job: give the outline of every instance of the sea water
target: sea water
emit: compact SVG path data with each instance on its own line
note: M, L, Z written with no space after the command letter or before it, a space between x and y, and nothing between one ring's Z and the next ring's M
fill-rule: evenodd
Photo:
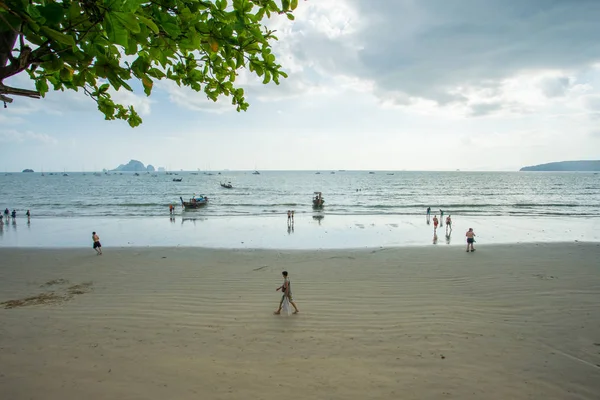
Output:
M592 173L469 172L327 171L280 172L265 171L258 175L247 172L224 172L211 174L180 172L175 175L157 174L111 174L74 173L62 174L16 173L0 176L0 209L17 209L17 218L0 227L0 247L91 247L91 231L99 232L103 246L194 246L220 248L260 248L283 249L356 248L389 246L464 245L464 233L469 228L475 228L478 245L506 243L586 241L600 242L600 175ZM178 206L180 196L186 200L195 194L208 196L210 203L201 209L187 211ZM323 193L326 205L317 211L311 207L315 190ZM427 207L431 207L431 217L445 211L438 230L425 215ZM287 210L295 210L294 224L287 220ZM444 224L447 215L452 215L452 231ZM221 188L220 182L231 182L233 189ZM169 203L177 206L173 215L169 214ZM29 209L32 214L31 222L23 215ZM172 178L182 178L182 182L174 182Z
M16 209L21 216L28 208L36 218L95 217L154 217L168 215L168 204L180 205L180 197L186 200L196 194L209 196L209 205L202 209L188 212L190 216L254 216L284 213L292 208L297 213L313 213L311 200L315 191L321 191L325 200L324 213L334 215L424 215L426 208L431 207L433 216L443 209L444 215L483 216L551 216L587 217L600 215L600 175L595 173L487 172L419 172L377 171L311 171L265 171L258 175L247 172L224 172L208 175L203 173L179 172L175 175L160 173L149 174L117 173L102 174L82 173L55 174L25 173L0 174L0 208ZM231 182L233 189L221 188L220 182ZM182 178L182 182L174 182L172 178Z

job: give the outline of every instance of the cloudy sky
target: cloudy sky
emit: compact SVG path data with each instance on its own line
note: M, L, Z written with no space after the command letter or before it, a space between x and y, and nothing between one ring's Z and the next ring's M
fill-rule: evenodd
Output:
M157 86L149 99L141 93L117 93L117 99L135 106L145 120L142 126L131 130L125 122L104 121L92 101L78 93L51 93L43 100L18 99L6 109L0 109L0 170L96 170L113 167L132 159L172 169L258 169L515 170L521 166L561 160L600 159L600 1L594 0L309 0L300 2L294 23L284 17L268 21L281 38L274 48L289 77L280 85L263 85L244 72L240 77L251 105L246 113L237 113L227 98L214 104L201 94L164 82ZM6 84L27 86L26 77L17 77Z

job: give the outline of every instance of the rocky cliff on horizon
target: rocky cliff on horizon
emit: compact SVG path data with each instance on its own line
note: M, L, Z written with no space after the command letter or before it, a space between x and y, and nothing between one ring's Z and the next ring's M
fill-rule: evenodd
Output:
M581 160L577 161L569 161L555 162L524 167L519 170L522 171L600 171L600 160Z
M137 160L136 160L131 159L126 165L122 164L117 167L112 171L129 172L143 172L147 171L147 170L143 163Z

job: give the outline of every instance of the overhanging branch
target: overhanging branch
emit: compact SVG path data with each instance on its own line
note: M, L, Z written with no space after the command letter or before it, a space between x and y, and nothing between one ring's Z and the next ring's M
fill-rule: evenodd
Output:
M0 85L0 100L6 103L10 103L14 100L6 95L29 97L30 98L39 99L41 96L38 91L16 88L11 87L1 84Z

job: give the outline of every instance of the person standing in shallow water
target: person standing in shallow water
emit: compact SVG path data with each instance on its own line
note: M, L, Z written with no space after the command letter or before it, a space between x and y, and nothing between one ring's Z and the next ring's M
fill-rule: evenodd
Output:
M473 246L474 241L475 243L474 237L476 236L473 230L473 228L468 228L470 229L466 232L467 242L467 248L466 252L470 252L468 251L474 252L475 250Z
M284 281L283 280L283 285L277 288L276 291L282 290L282 297L278 309L273 314L280 315L284 301L287 299L294 308L294 314L297 314L299 311L296 305L293 301L292 293L291 288L291 283L287 271L283 271L282 273Z
M95 232L92 233L93 244L93 248L97 253L98 255L102 255L102 251L101 246L102 248L99 237Z
M434 231L437 230L438 224L438 220L437 216L438 215L434 216L433 221L434 227Z

